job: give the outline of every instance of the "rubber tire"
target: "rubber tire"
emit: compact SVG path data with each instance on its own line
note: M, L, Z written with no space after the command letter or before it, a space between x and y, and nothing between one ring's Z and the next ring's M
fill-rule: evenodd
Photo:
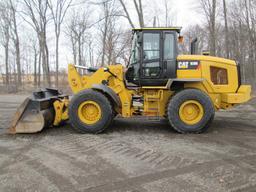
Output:
M208 129L212 122L214 118L215 112L215 110L211 100L208 95L201 91L196 89L186 89L179 92L172 97L168 105L168 119L170 124L177 132L182 133L200 133L204 132ZM186 124L180 119L179 114L179 109L182 104L183 103L189 100L195 100L199 102L203 107L204 111L204 115L202 118L198 123L194 125L190 125Z
M75 95L74 96L71 100L69 106L68 115L69 113L69 121L73 128L75 130L81 133L92 133L96 134L104 131L110 124L112 122L113 116L112 108L110 103L106 96L99 92L95 91L91 89L87 89L80 92ZM102 115L100 120L96 123L92 125L89 125L84 123L79 119L78 114L78 109L80 104L86 101L93 101L99 104L99 105L101 109L101 113Z

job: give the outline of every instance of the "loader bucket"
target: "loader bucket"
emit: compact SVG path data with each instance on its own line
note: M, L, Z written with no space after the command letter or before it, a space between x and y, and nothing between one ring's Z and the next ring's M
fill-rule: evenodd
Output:
M18 133L33 133L40 132L44 127L48 127L52 126L55 117L55 113L53 105L54 101L61 99L68 96L62 95L61 95L59 91L54 89L45 89L33 93L33 95L25 100L19 107L16 112L8 132L13 134Z

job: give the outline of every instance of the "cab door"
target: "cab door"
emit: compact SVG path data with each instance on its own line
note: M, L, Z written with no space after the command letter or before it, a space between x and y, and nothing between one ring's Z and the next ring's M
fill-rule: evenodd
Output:
M176 66L177 48L176 33L171 31L157 31L143 31L143 39L141 48L141 54L140 77L140 86L161 86L166 85L168 79L176 78Z
M161 33L157 31L155 32L145 31L143 34L142 54L141 77L143 79L159 79L161 75L161 70L162 66L161 59L161 40L160 42Z
M177 55L177 40L176 33L170 32L163 32L163 76L162 78L166 79L171 79L176 78L177 74L176 72L177 70L177 61L176 63Z

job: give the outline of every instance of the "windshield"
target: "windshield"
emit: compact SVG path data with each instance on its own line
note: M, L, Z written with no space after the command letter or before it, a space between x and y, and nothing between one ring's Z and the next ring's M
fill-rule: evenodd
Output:
M133 39L132 42L132 47L130 59L128 66L128 68L132 69L132 71L130 75L132 76L133 81L137 81L139 78L139 71L140 63L139 65L140 56L139 54L140 46L138 42L138 33L134 33Z

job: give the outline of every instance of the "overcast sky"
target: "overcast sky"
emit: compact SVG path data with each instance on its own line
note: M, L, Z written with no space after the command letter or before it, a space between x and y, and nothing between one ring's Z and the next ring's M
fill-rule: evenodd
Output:
M177 11L177 24L181 26L186 27L189 25L198 24L202 22L202 21L199 16L199 0L175 0L174 3L175 8Z

